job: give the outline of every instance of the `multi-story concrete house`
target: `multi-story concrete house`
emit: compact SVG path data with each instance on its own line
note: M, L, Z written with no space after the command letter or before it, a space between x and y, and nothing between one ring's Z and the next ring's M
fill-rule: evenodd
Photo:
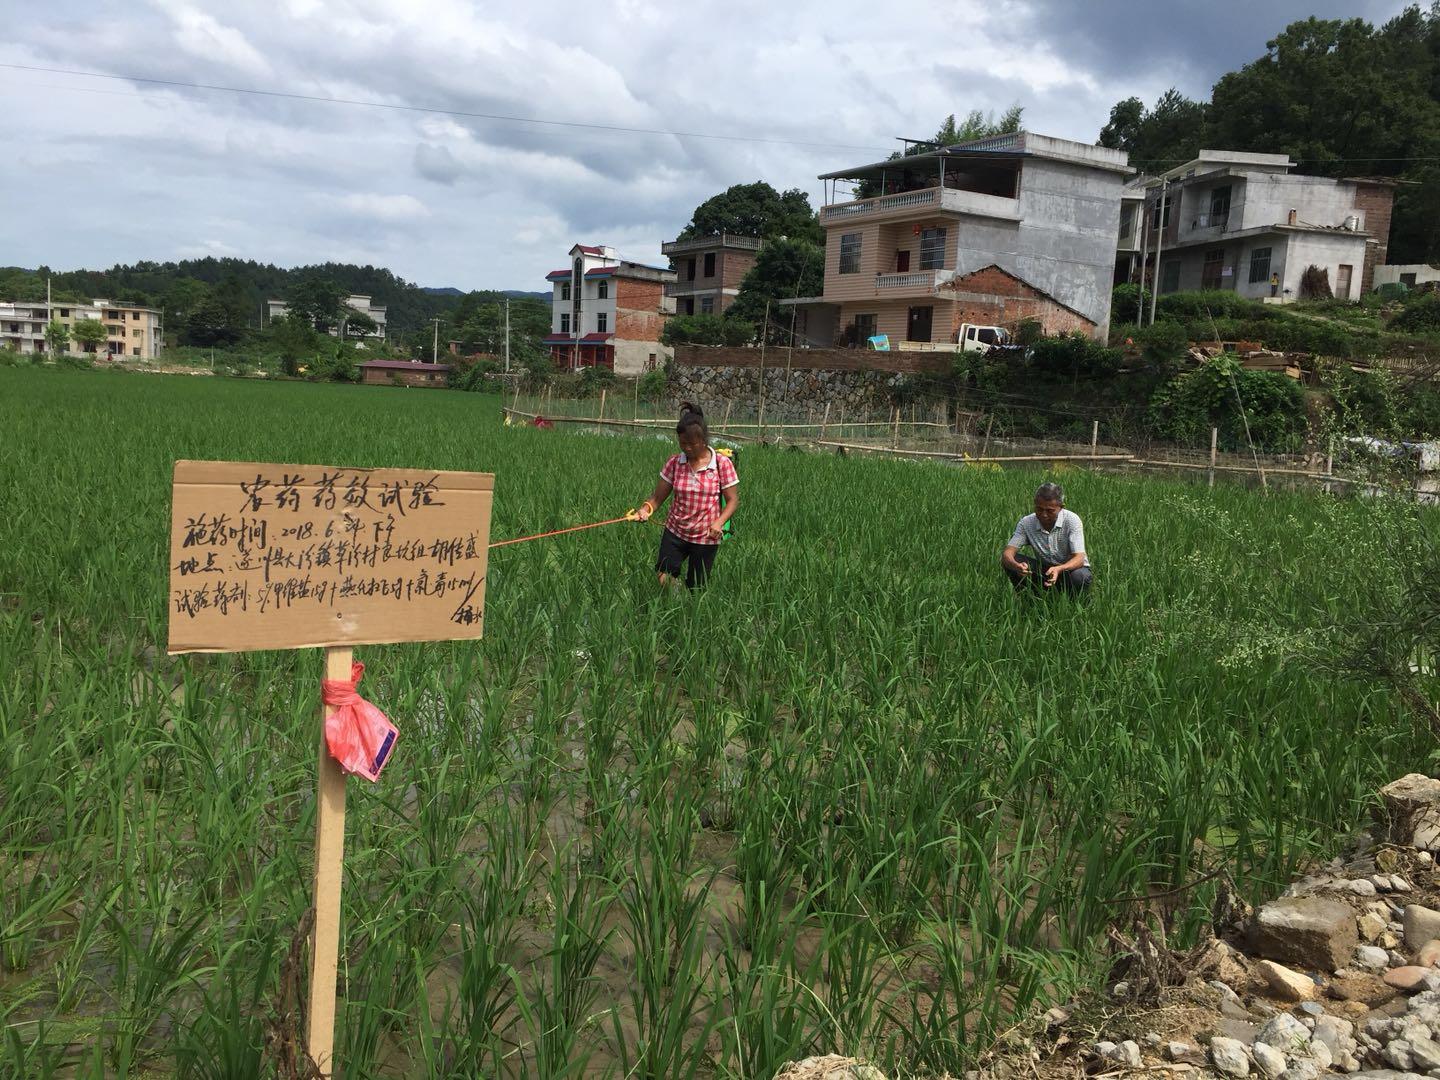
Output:
M1154 282L1157 245L1159 249L1158 293L1200 289L1226 289L1251 298L1298 297L1302 274L1310 265L1326 270L1334 297L1353 300L1372 287L1376 266L1385 262L1395 181L1362 177L1336 179L1292 173L1295 163L1283 155L1201 149L1199 157L1145 182L1144 231L1139 244L1145 252L1146 280ZM1127 277L1139 280L1132 236L1121 237L1117 268L1128 265Z
M931 152L824 174L827 195L819 217L827 235L823 296L797 300L797 337L815 345L862 344L872 335L885 335L893 346L940 347L953 344L963 322L1012 326L1027 318L1038 319L1050 333L1080 330L1101 338L1107 334L1122 189L1130 171L1125 153L1025 131L940 148ZM839 186L860 183L877 194L857 199Z
M675 299L675 313L679 315L723 314L738 294L740 283L755 261L763 242L755 237L722 234L667 242L661 246L662 254L668 256L677 280L666 286L666 295Z
M346 338L385 340L387 332L387 309L385 305L374 304L371 297L367 295L351 294L344 301L348 307L369 317L375 325L374 331L360 331L347 325L345 332ZM284 300L271 299L266 301L267 321L287 316L288 306ZM331 327L328 332L332 336L340 336L340 327Z
M0 347L14 350L26 354L37 354L47 352L45 332L50 317L45 302L0 301Z
M51 321L60 322L73 332L66 350L69 355L104 355L117 359L158 359L162 346L162 314L158 310L139 305L102 299L87 302L53 301L48 308L44 302L16 302L0 301L0 347L12 347L23 353L45 353L49 348L45 338L46 325ZM83 345L74 338L73 331L78 322L98 319L105 327L105 340L98 345Z
M556 365L570 369L592 366L605 366L620 374L637 374L661 366L674 352L660 341L665 318L674 312L674 299L665 295L666 286L675 283L674 271L620 259L613 248L577 245L570 250L571 266L547 274L553 290L551 332L544 340Z

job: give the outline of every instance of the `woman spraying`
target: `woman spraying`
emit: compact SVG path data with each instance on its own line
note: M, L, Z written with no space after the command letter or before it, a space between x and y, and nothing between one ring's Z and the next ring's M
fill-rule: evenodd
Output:
M708 445L708 427L701 410L685 401L675 430L681 453L672 456L662 469L659 482L648 499L636 511L637 517L645 522L673 492L674 498L666 517L656 567L662 585L678 583L683 567L685 584L692 589L704 584L715 559L725 525L738 508L738 476L731 460Z

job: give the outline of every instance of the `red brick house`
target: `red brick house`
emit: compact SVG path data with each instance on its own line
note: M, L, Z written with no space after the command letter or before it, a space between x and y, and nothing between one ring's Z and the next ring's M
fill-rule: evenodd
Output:
M589 366L603 366L621 374L636 374L662 366L672 353L660 340L665 318L674 312L674 300L666 296L666 286L675 282L674 271L620 259L613 248L577 245L570 250L571 266L546 275L553 288L551 332L544 340L556 365L571 370Z

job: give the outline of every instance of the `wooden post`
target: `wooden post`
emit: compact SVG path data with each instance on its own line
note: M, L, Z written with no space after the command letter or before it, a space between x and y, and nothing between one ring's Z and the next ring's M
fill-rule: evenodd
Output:
M899 433L900 409L896 405L893 409L893 429L892 448L898 448Z
M822 419L821 428L821 438L825 439L828 425L828 418L830 413L831 403L827 400Z
M982 450L981 458L987 456L988 452L988 445L990 438L991 428L993 424L993 413L987 417L987 423Z
M599 415L596 419L603 420L604 416L606 397L607 392L606 388L602 388L601 398L599 405Z
M1098 432L1099 422L1096 420L1092 422L1092 432L1091 453L1093 457L1097 453L1098 441Z
M315 916L312 941L307 1020L306 1049L324 1078L334 1073L334 1042L345 822L345 774L327 749L323 723L320 730L317 788L314 893ZM325 679L350 681L353 653L350 647L332 647L325 650ZM325 705L323 714L328 717L335 709Z
M1210 449L1208 486L1213 489L1215 481L1215 468L1217 461L1218 428L1212 426Z
M722 422L722 429L728 427L733 401L727 397L725 412Z
M638 409L639 387L640 379L637 375L634 385L633 411L632 420L639 420Z

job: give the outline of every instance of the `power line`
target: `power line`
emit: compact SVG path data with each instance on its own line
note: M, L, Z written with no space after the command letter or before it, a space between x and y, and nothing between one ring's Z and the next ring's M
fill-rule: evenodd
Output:
M623 126L574 121L565 121L359 99L354 99L245 87L236 87L148 77L0 62L0 69L65 75L187 89L201 90L316 103L343 105L541 126L579 129L619 134L647 135L826 149L851 150L886 154L889 149L824 142L811 142L783 139Z

